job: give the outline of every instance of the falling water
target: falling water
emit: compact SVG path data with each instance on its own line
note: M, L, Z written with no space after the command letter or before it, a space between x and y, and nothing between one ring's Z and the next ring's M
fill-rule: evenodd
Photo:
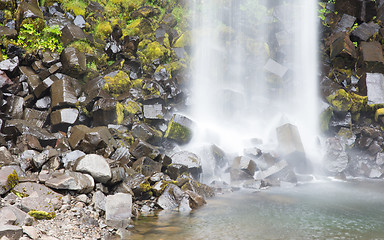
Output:
M244 149L262 141L264 150L276 145L276 127L288 122L298 127L307 156L313 155L318 126L317 97L317 5L316 0L193 0L193 41L192 74L193 78L191 115L198 127L193 140L194 147L213 143L227 152L241 154ZM202 154L204 171L210 167Z

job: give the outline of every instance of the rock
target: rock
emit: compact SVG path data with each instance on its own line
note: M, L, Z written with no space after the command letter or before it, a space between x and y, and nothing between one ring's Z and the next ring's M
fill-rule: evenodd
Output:
M151 158L151 159L155 159L160 153L158 149L155 147L141 140L136 140L132 145L130 148L130 151L131 155L138 159L145 156Z
M110 158L115 161L119 163L119 165L123 165L129 163L130 161L130 157L129 148L125 147L121 147L117 148Z
M360 65L361 64L365 71L369 72L373 72L384 73L384 59L382 50L381 45L379 42L375 41L371 42L362 42L360 45L360 49L362 57L361 61Z
M174 164L181 164L187 166L189 171L195 179L199 179L201 172L202 174L202 169L201 160L197 155L191 152L185 151L181 151L176 153L171 156L172 162Z
M85 153L79 150L75 150L73 151L67 152L62 155L62 162L65 168L67 169L72 167L77 159L81 157L86 155Z
M14 58L4 60L0 62L0 70L5 71L7 73L12 74L10 75L14 74L17 69L19 65L19 57L15 56Z
M75 107L77 102L77 98L76 93L71 82L69 80L65 79L58 79L52 84L51 88L52 106L53 108L58 107Z
M368 149L366 150L373 156L377 156L375 155L383 150L380 145L379 145L377 141L373 141L370 145Z
M23 20L27 18L33 18L33 19L37 18L44 19L43 13L39 7L37 2L32 1L30 2L23 2L18 5L18 8L16 12L16 27L17 31L19 29L21 25Z
M275 186L279 186L283 182L287 183L292 183L296 184L297 182L297 178L293 170L288 164L285 160L281 160L273 165L273 166L264 171L258 172L256 175L256 179L259 180L263 180L269 185Z
M0 88L1 88L7 85L11 85L12 83L11 79L10 79L6 73L0 70ZM2 103L1 104L2 106Z
M13 96L9 98L7 107L6 112L6 113L10 115L11 118L17 119L21 119L23 116L23 112L25 103L23 98L18 96L12 95Z
M256 163L251 159L248 157L241 156L235 158L232 165L232 169L237 169L241 170L245 172L251 176L253 176L258 168L257 167Z
M45 163L48 161L48 155L47 151L44 151L42 152L37 155L33 156L32 161L33 159L33 165L34 165L36 169L40 169L43 165Z
M188 172L188 167L182 164L172 164L168 166L166 172L169 176L171 179L176 180L178 177L184 173Z
M76 191L80 193L88 193L92 191L94 187L94 179L90 175L77 172L67 172L65 173L56 173L52 175L52 178L45 182L45 185L54 189L63 190L69 190Z
M380 169L373 168L373 170L372 168L369 174L369 178L379 178L383 175L383 171Z
M76 162L73 169L76 171L90 174L95 180L96 182L107 183L111 178L112 177L111 170L107 161L104 157L94 154L89 154L79 158Z
M23 232L22 228L18 226L8 225L0 225L0 236L1 238L6 237L10 239L19 239L23 236Z
M297 172L302 173L309 173L311 169L310 168L310 163L306 158L304 149L299 132L297 127L293 125L288 123L281 126L276 129L277 137L279 145L279 150L283 156L287 161Z
M23 233L24 233L29 237L32 239L38 239L40 234L38 230L35 227L31 226L23 226L22 229L23 229Z
M80 26L77 26L72 24L68 24L62 29L62 33L61 38L64 45L67 45L72 42L82 40L86 40L86 36ZM75 20L75 22L77 18L77 22L80 23L82 17L81 16L77 16ZM84 24L85 26L85 22L83 18Z
M84 125L76 125L70 129L70 133L69 136L68 141L72 149L76 149L85 138L86 133L91 129Z
M14 158L7 148L3 146L1 146L0 149L0 166L9 165L14 162Z
M101 98L94 103L92 111L93 115L93 121L95 126L103 126L112 123L116 123L117 121L116 104L116 100L114 99Z
M161 172L162 164L151 159L152 158L146 157L141 157L133 163L132 168L136 171L141 173L145 176L150 176L155 173L157 172Z
M325 167L329 172L334 173L339 173L343 172L346 168L348 164L349 161L348 156L344 150L339 139L335 138L328 138L326 142L326 153L324 157L323 157L325 165Z
M334 35L331 40L330 55L331 59L333 59L337 57L346 58L351 58L356 59L357 55L356 49L354 45L351 41L349 37L348 33L341 32Z
M180 188L173 184L169 184L164 191L160 197L158 198L157 203L163 210L176 210L180 205L180 203L184 200L182 199L188 198L188 195L181 190Z
M85 73L86 69L86 61L85 54L71 47L66 47L61 54L61 59L60 57L63 67L63 69L64 73L75 78L79 78L80 77Z
M55 64L59 64L60 59L60 55L56 52L47 51L43 51L41 54L41 56L42 62L45 67L50 67L54 65Z
M109 226L116 228L125 228L129 225L131 216L132 216L132 195L128 194L120 193L115 193L117 194L107 196L106 198L105 211L106 224Z
M162 104L155 104L151 105L143 105L143 110L144 118L150 120L159 120L164 119L165 112L164 108Z
M77 15L74 20L74 25L75 25L82 29L86 27L86 23L84 18L82 17L84 16L78 15Z
M51 98L48 96L42 98L37 100L35 106L37 109L44 110L48 109L51 105Z
M48 117L49 113L46 111L41 111L30 108L26 108L24 111L23 118L25 120L31 123L32 123L38 127L41 128L43 127Z
M139 8L131 13L131 17L132 19L143 18L148 18L158 16L160 13L160 9L156 8L157 7L147 6L143 6Z
M94 205L95 209L102 210L102 211L106 211L106 196L100 191L96 191L93 195L92 201Z
M379 167L380 166L384 164L384 153L380 152L376 155L376 163Z
M264 66L264 70L265 70L281 78L285 78L284 77L288 71L288 68L284 66L272 59L268 59L268 60Z
M3 36L7 37L8 38L15 38L17 35L17 31L14 29L9 28L5 26L0 26L0 35Z
M378 33L380 26L374 22L366 23L365 22L361 24L351 33L352 37L354 37L360 40L361 41L366 41L376 33Z
M71 125L75 123L77 120L79 115L79 111L77 109L73 108L67 108L63 109L60 109L52 112L50 116L52 126L56 129L64 130L66 133L67 128Z
M17 172L12 168L6 168L2 167L0 170L0 195L2 195L5 193L6 193L16 186L19 181L19 178Z
M24 223L25 219L28 215L25 212L14 206L5 206L0 209L0 216L2 216L1 220L0 221L0 225L11 225L22 226Z
M366 86L367 90L368 102L370 104L380 104L384 103L384 75L380 73L367 73L366 76Z
M139 123L141 124L137 124L132 127L132 135L136 138L138 138L144 141L154 145L158 145L161 143L162 137L162 132L153 128L148 125L144 123Z
M343 14L340 21L338 22L336 27L334 31L335 33L342 32L348 32L353 26L356 20L356 17L347 14Z
M164 138L175 141L177 143L182 145L188 143L192 138L192 128L193 122L188 118L184 116L178 114L174 114L171 120L168 125L168 127L164 135Z
M28 84L35 96L39 98L41 94L41 91L38 91L39 86L43 83L42 82L38 74L35 73L32 68L24 66L20 66L19 69L21 73L22 74L26 77Z

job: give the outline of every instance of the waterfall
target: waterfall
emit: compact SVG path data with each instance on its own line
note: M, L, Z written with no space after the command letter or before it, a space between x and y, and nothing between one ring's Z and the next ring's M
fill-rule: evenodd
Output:
M316 156L315 141L318 129L318 112L317 67L318 63L317 42L317 2L313 0L192 0L193 13L192 22L192 62L191 71L192 77L191 116L198 126L191 145L195 148L210 144L215 144L227 153L242 154L243 149L259 144L264 149L274 149L277 144L275 129L285 123L290 123L298 127L307 157ZM211 172L212 165L206 160L203 152L202 156L204 172ZM211 173L204 181L212 179Z

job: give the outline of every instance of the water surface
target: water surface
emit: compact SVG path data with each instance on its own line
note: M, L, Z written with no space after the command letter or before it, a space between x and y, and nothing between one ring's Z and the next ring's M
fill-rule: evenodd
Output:
M133 239L269 239L384 239L384 181L354 181L352 182L322 182L305 184L292 188L274 188L259 192L253 192L239 191L234 193L222 195L209 200L206 206L190 214L175 213L171 214L162 213L154 217L143 217L134 223L135 227L132 229Z

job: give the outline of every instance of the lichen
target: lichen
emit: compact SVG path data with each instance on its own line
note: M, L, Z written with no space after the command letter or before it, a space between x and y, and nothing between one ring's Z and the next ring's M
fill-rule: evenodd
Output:
M123 93L127 91L132 87L132 83L130 79L128 74L123 71L119 71L114 77L105 76L104 78L106 81L105 85L103 87L104 90L112 94L118 94L116 95Z
M7 189L11 189L15 187L18 183L19 182L19 178L17 172L14 170L12 174L9 175L7 179L6 186Z
M112 27L110 22L106 21L102 22L98 22L100 23L96 26L94 31L96 36L102 39L106 39L112 32Z
M147 181L146 181L140 184L140 190L143 192L147 192L147 193L151 192L152 188L149 182Z
M356 113L364 109L365 106L367 106L367 102L368 98L365 96L361 96L352 92L350 93L347 92L343 89L338 89L334 94L330 95L327 97L327 101L336 109L334 110L345 112L351 110L352 113Z
M116 105L116 118L117 124L121 124L126 116L130 115L134 115L142 111L142 108L140 104L136 102L131 100L128 100L124 103L117 102Z
M16 196L20 198L24 198L30 196L28 194L24 193L14 190L10 191L16 195Z
M49 220L55 218L55 212L49 212L34 210L30 210L28 213L29 215L33 217L37 220Z
M378 121L379 116L383 116L384 114L384 108L380 108L376 110L374 118L376 122L377 121Z
M178 123L174 122L174 116L171 121L169 123L168 127L164 136L166 138L171 139L181 144L186 143L192 138L192 133L190 129Z

